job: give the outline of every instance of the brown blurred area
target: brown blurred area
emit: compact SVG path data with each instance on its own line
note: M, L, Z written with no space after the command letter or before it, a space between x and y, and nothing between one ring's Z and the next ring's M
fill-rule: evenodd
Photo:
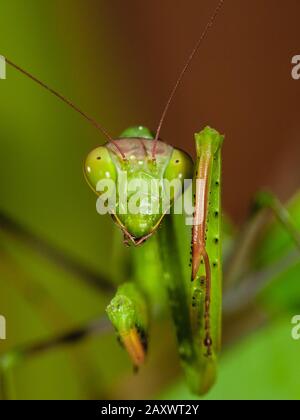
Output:
M194 155L193 133L208 124L226 134L226 142L224 146L224 207L236 221L246 216L251 197L259 188L269 188L284 200L288 199L299 186L300 180L299 98L300 82L291 79L292 56L300 54L299 31L300 0L226 0L225 5L178 93L163 128L162 137L167 142L185 149ZM218 0L190 0L186 1L158 0L147 1L135 0L120 0L106 1L88 0L72 2L73 7L68 7L69 1L64 2L66 9L80 15L81 29L80 48L96 82L98 72L113 71L116 75L112 91L118 90L119 102L110 106L110 112L122 113L122 109L126 108L126 115L130 114L130 121L120 119L120 127L113 127L116 135L130 124L144 124L154 129L157 125L162 109L185 60L206 24ZM111 59L103 64L103 59L96 54L99 43L109 45ZM109 32L103 32L100 23L104 13L111 23ZM128 97L128 91L133 93Z

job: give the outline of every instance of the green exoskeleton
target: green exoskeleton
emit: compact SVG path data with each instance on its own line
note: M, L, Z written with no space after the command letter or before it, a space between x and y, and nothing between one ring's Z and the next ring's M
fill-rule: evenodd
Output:
M167 144L160 139L160 132L169 107L188 68L212 25L224 2L221 0L183 69L172 91L155 134L146 128L140 126L127 129L115 140L100 125L69 101L8 59L7 63L50 91L78 112L104 134L108 142L89 153L84 165L84 173L89 185L100 198L104 200L98 186L100 181L107 180L114 182L115 206L109 210L114 221L123 232L125 243L145 247L145 252L133 257L136 268L136 277L140 277L142 264L145 278L151 272L151 281L155 284L163 283L164 290L167 294L176 331L181 360L190 388L199 395L207 392L215 381L217 359L221 344L221 297L222 293L221 228L221 149L224 137L209 126L195 135L197 159L195 163L188 154ZM129 282L121 286L107 309L107 313L117 333L120 342L127 351L135 367L139 367L145 362L149 329L149 318L153 312L151 308L153 301L146 293L143 278L139 278L137 283ZM191 271L188 277L181 265L175 231L173 215L168 214L175 202L181 198L189 184L188 179L192 182L194 208L190 230L191 240ZM132 212L126 207L134 194L127 189L130 182L143 181L148 189L140 194L136 201L144 211ZM177 188L167 191L166 184L177 181ZM123 184L118 183L125 173L127 183ZM160 274L154 270L159 264L162 268ZM156 205L156 211L148 204L149 200ZM151 187L157 181L155 194Z
M134 127L125 131L115 143L98 147L88 155L85 165L86 178L92 188L96 193L98 181L106 177L116 182L119 174L125 171L129 178L146 180L149 185L152 180L168 181L181 180L181 192L184 192L184 180L194 178L195 205L192 238L192 270L191 297L187 297L191 315L191 329L190 346L195 354L192 361L203 358L203 365L207 364L211 368L220 349L221 335L221 209L220 201L221 185L221 149L223 138L219 133L208 127L201 132L195 135L197 158L195 169L192 159L185 152L171 147L160 141L156 143L149 130L142 127ZM156 214L118 214L119 204L117 199L117 208L111 215L124 234L125 240L140 246L155 233L164 217L162 210ZM108 313L119 335L121 330L119 325L127 315L120 300L120 295L126 307L130 301L132 307L136 306L123 287L118 293L119 305L114 304L109 306ZM144 357L135 357L140 354L141 344L135 337L136 352L130 347L129 352L134 363L138 366L144 361ZM178 299L180 303L177 310L181 313L183 305L179 289L170 299ZM179 273L177 269L166 285L169 291ZM170 250L171 233L161 247ZM132 323L128 334L136 336L135 327ZM166 258L164 269L173 263ZM160 208L164 199L164 190L162 189ZM121 342L128 349L127 341L121 338ZM205 378L205 390L210 379ZM157 154L152 154L155 145ZM118 189L116 197L121 197ZM158 236L164 235L159 231ZM166 220L166 225L171 222Z
M193 178L193 163L191 158L184 152L174 148L158 140L154 158L152 154L155 141L149 130L143 127L133 127L121 134L120 139L106 145L98 147L89 154L85 163L85 172L87 181L93 190L97 193L99 181L106 178L113 180L117 187L116 191L117 201L116 209L111 212L113 218L124 233L125 241L129 241L136 245L140 245L153 235L160 224L164 215L164 208L163 203L167 197L165 196L166 192L162 185L163 181L172 181L176 179L182 181ZM149 196L145 195L149 202L157 201L158 209L156 213L152 212L150 206L137 214L132 214L129 209L123 212L121 202L122 192L118 182L124 173L128 180L124 186L127 197L126 204L131 199L133 192L127 190L131 181L144 181L147 187ZM162 187L155 197L151 196L151 186L154 181L159 181ZM175 198L170 196L172 205Z

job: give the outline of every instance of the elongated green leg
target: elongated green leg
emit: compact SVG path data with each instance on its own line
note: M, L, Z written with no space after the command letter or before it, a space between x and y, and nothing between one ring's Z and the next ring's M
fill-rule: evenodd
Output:
M45 257L56 265L62 267L68 272L83 280L84 282L92 287L97 289L102 292L110 293L113 289L113 285L110 278L106 278L100 274L92 270L87 266L76 259L51 244L41 237L32 232L10 216L2 211L0 211L0 232L5 232L19 240L29 248Z
M275 217L289 235L291 239L300 251L300 233L293 221L286 207L281 203L277 197L270 193L262 191L258 193L254 200L254 204L250 218L246 223L237 240L231 256L225 268L225 285L227 289L239 283L243 277L249 271L251 263L251 256L255 250L257 243L263 229L264 229L269 218L268 210L272 211Z
M130 276L134 279L134 283L126 283L119 288L115 296L107 310L109 318L114 326L119 340L128 353L135 367L141 366L145 360L147 348L149 318L157 317L164 313L167 305L166 293L161 280L163 275L163 271L157 235L155 235L140 247L130 249L132 263Z
M181 362L187 378L188 383L192 391L196 393L202 393L202 386L198 384L202 376L202 372L198 369L197 362L197 355L194 344L190 320L190 316L188 299L187 282L182 273L182 270L174 226L173 216L171 214L164 222L162 228L158 233L161 257L164 269L163 274L163 282L168 294L169 302L173 321L176 331L178 345Z
M207 127L201 132L195 135L197 154L197 159L195 179L195 208L192 245L192 304L198 312L197 320L203 319L202 326L193 328L200 345L200 353L205 357L215 360L221 346L221 317L222 283L221 238L221 148L224 138L217 131Z
M110 326L106 318L103 317L99 319L94 320L83 326L50 339L19 347L5 353L0 356L0 400L6 400L11 399L15 396L12 395L13 385L12 375L15 368L32 358L45 352L47 352L62 346L73 345L80 341L92 336L102 335L110 331Z
M269 266L257 271L254 271L243 277L240 283L226 292L224 299L224 313L228 316L237 313L248 305L254 302L266 288L283 276L288 271L299 264L299 252L294 250L290 252L279 260L274 262Z
M107 314L115 329L119 340L121 344L127 351L133 363L135 368L141 367L145 361L147 349L148 323L148 309L146 301L143 295L134 283L125 283L124 285L120 286L115 296L107 308Z
M176 328L177 338L181 360L190 387L193 392L199 395L205 394L215 382L217 355L220 349L221 335L221 252L221 212L220 208L221 172L221 146L224 138L214 130L207 128L200 133L196 135L197 155L197 168L195 177L196 191L195 197L196 207L194 221L192 245L193 266L192 283L185 278L180 262L178 246L176 241L174 225L172 217L167 218L159 234L160 247L164 270L164 281L168 292L173 320Z
M236 286L243 276L243 275L247 273L251 264L251 255L262 229L266 224L268 217L266 210L258 212L249 219L241 230L229 255L224 264L224 289L225 291Z
M17 355L15 360L15 355L13 355L7 354L9 355L5 355L1 356L0 361L0 400L9 400L13 399L14 395L14 390L12 378L12 370L14 366L18 362L17 357Z
M300 251L300 233L294 223L288 210L287 209L274 194L269 192L263 191L258 193L255 199L255 205L258 209L268 208L272 211L274 215L289 235L295 244Z
M6 241L1 250L0 265L3 277L30 306L38 318L55 336L50 341L55 342L60 339L61 332L68 328L74 324L70 318L39 281L27 273L26 268L19 267L18 256L18 246L22 251L22 245L10 247L10 243ZM84 384L83 388L88 396L94 394L93 384L88 379L88 374L93 368L88 361L87 353L85 348L75 348L69 351L69 361L72 365L73 371L77 373L80 383ZM11 377L11 373L12 369L5 368L5 377ZM48 340L45 344L45 350L51 347ZM36 347L41 349L43 343L37 342ZM22 353L28 354L26 345L26 349L22 348ZM11 386L7 395L11 398ZM3 360L0 355L0 365ZM0 239L2 239L2 234L0 234ZM11 352L16 352L13 348ZM32 348L31 343L28 347Z

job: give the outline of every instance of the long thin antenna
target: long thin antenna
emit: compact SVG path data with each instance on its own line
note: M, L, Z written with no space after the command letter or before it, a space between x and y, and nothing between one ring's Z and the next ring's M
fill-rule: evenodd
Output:
M125 157L119 146L103 127L95 120L80 109L73 103L68 99L41 81L31 74L14 63L10 60L5 57L5 62L23 74L28 77L36 83L47 90L66 104L78 113L84 118L105 136L109 141L109 142L113 143L123 157Z
M158 127L155 138L152 151L152 155L153 159L155 159L157 144L160 135L161 129L168 111L178 89L181 83L195 56L207 35L209 31L212 27L214 22L222 7L225 1L226 0L220 0L215 10L210 19L197 43L192 52L188 58L186 63L181 72L173 89L172 90L168 100L162 114Z

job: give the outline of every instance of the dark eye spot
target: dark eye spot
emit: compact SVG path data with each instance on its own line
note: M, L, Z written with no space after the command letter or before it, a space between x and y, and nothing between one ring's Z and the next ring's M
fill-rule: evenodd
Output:
M98 155L97 160L101 160L101 157L99 156Z
M175 163L178 164L181 162L178 160L176 160Z

